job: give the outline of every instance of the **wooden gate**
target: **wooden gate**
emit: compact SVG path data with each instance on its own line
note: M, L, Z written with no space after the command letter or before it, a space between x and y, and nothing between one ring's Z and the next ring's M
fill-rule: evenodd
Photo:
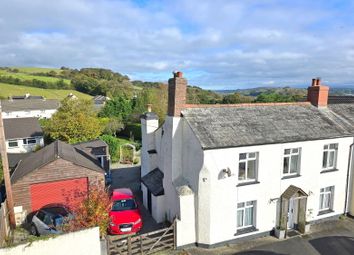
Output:
M108 255L135 255L137 254L142 255L152 254L156 252L174 250L176 247L176 223L175 220L170 227L147 233L139 235L110 236L107 236L108 248Z

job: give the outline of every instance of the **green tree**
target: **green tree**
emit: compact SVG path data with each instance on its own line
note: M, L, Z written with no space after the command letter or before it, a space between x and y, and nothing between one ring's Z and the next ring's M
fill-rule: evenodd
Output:
M71 143L75 143L95 139L101 134L102 128L94 110L93 106L91 101L67 99L62 100L59 110L58 110L47 123L44 124L44 130L47 135L52 139L57 139Z
M123 123L127 121L129 116L132 112L132 101L124 97L120 96L118 96L108 101L102 109L99 114L100 117L117 118L123 119Z
M225 104L229 104L246 103L250 103L254 101L254 99L252 97L248 96L244 96L238 93L234 93L232 94L228 94L223 97L222 103Z
M117 139L114 137L110 135L102 135L100 138L108 144L109 150L109 154L111 155L112 159L113 162L117 162L119 159L119 147L120 145Z

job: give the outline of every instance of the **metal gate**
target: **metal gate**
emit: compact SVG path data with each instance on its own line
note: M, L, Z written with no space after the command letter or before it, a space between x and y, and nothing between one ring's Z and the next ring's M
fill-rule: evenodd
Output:
M108 250L108 255L134 255L138 254L143 255L152 254L156 252L174 250L176 247L176 221L174 221L172 225L166 228L151 232L139 235L112 236L107 236Z

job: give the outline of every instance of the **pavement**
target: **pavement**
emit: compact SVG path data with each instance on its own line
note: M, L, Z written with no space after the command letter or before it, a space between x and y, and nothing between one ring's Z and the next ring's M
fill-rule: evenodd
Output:
M350 218L345 218L340 220L330 221L311 226L311 231L309 234L297 236L283 240L279 240L272 236L251 240L238 244L230 244L216 248L210 249L194 248L186 249L182 252L192 255L220 255L218 254L233 255L338 255L354 255L354 220Z
M112 182L111 187L112 189L119 188L130 188L133 192L135 196L141 212L143 223L143 227L139 234L142 234L163 228L166 226L163 224L158 224L152 217L148 210L144 206L142 201L142 197L140 177L140 166L129 166L125 165L124 167L115 169L111 169L112 175Z

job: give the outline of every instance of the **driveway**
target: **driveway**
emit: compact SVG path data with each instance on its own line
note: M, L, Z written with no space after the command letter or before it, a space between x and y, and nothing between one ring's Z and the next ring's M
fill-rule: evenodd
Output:
M193 248L186 250L189 254L198 255L214 255L218 254L247 255L338 255L350 255L354 254L354 220L346 217L345 219L325 222L320 224L313 225L310 234L289 238L285 240L279 240L274 237L267 237L255 239L238 244L230 244L226 246L210 249Z
M112 182L111 187L112 189L119 188L130 188L133 192L136 198L141 211L143 222L143 227L140 233L145 233L160 229L165 226L162 224L158 224L152 217L148 210L144 206L142 200L142 196L140 178L140 166L131 166L133 167L128 167L115 169L111 169L112 173Z

